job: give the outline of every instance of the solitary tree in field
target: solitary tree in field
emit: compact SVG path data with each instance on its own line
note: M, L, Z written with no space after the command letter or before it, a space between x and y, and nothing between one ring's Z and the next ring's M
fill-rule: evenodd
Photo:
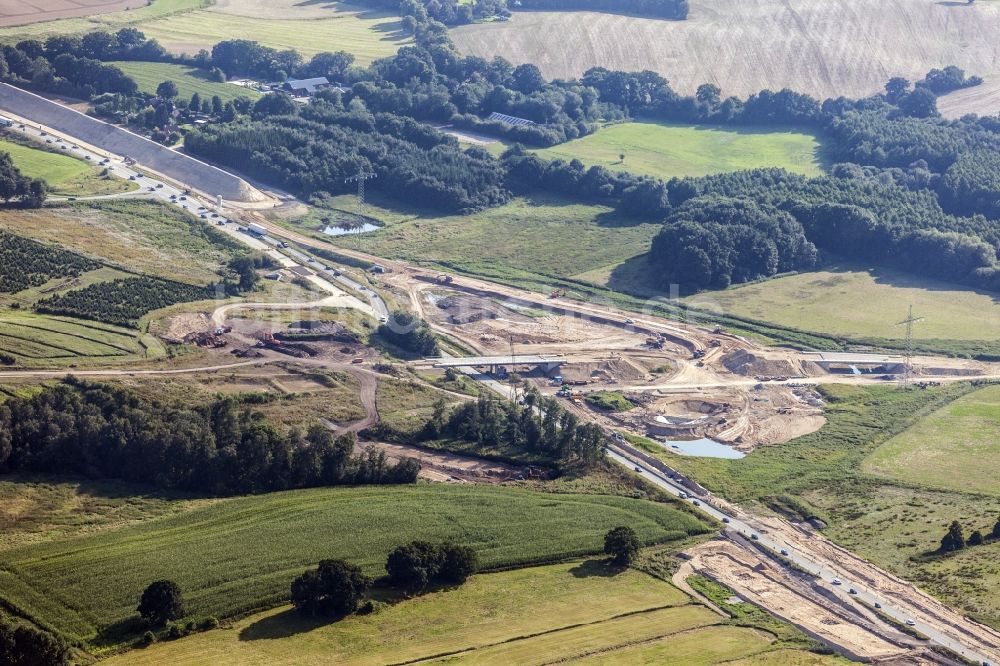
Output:
M619 526L609 531L605 537L604 552L612 556L615 564L626 566L633 562L640 549L640 543L637 535L632 528L625 526Z
M176 83L170 80L167 80L160 83L157 87L156 92L157 96L163 99L172 99L177 97L179 93Z
M322 560L316 570L307 571L295 579L290 586L293 606L301 613L312 616L320 614L330 616L344 616L355 612L365 597L373 581L356 566L343 560Z
M978 546L983 544L985 540L983 535L980 530L975 530L970 536L968 540L968 546Z
M1000 519L998 519L991 532L991 537L994 539L1000 539Z
M966 543L961 526L957 521L953 521L949 527L948 531L941 541L940 552L952 552L966 548Z
M150 584L143 593L137 610L144 619L155 625L162 625L169 621L179 619L185 615L184 607L180 588L175 582L167 580L160 580Z

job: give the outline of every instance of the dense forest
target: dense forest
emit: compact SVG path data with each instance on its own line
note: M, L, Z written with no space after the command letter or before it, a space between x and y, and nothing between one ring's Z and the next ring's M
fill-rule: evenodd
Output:
M380 187L393 192L400 198L448 212L467 213L506 202L509 195L503 187L503 174L497 160L483 150L461 150L455 139L409 119L398 116L347 112L335 102L318 100L297 115L294 108L279 106L286 97L275 95L270 99L264 98L254 106L254 121L212 127L189 135L185 145L189 152L232 167L305 196L320 192L347 192L357 186L345 180L359 172L374 172L380 180Z
M377 450L355 458L353 434L334 438L326 428L316 425L303 434L299 429L283 433L232 396L189 407L148 400L129 390L106 384L88 383L71 378L26 397L11 398L0 405L0 472L57 473L99 478L110 478L219 495L268 492L295 488L364 483L413 483L420 464L407 458L391 466Z
M31 287L38 287L55 278L75 278L85 272L99 268L100 264L75 253L50 245L0 230L0 293L15 293Z

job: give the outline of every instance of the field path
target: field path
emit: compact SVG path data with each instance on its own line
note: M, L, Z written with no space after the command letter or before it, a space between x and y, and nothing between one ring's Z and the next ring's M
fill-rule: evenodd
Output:
M892 75L917 80L931 68L954 64L983 77L992 91L1000 82L1000 3L980 2L971 5L943 0L693 0L687 21L670 21L592 12L516 12L509 22L465 25L451 31L460 51L485 57L501 55L515 63L534 62L549 77L574 77L595 66L636 71L650 69L663 74L679 92L690 94L702 83L718 84L726 95L746 96L765 88L776 90L786 87L819 97L862 96L878 92ZM964 112L994 113L1000 109L1000 94L977 95L971 92L953 104Z

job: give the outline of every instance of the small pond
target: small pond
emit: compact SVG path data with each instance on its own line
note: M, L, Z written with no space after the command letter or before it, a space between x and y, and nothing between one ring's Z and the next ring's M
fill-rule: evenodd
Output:
M703 437L702 439L684 441L680 440L666 440L662 442L664 446L680 454L698 457L710 457L730 459L739 459L745 457L744 453L728 445L720 443Z
M367 233L378 230L380 226L367 222L359 226L350 227L334 226L330 225L325 227L323 231L324 234L333 236L354 235Z

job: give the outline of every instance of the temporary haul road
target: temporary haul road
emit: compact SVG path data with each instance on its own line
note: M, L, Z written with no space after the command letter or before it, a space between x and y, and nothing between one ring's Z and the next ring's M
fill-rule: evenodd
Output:
M697 496L697 509L726 524L733 544L745 549L761 548L811 574L828 585L830 594L879 606L882 613L928 637L930 642L980 664L1000 664L1000 633L967 619L913 586L836 546L820 535L806 531L781 519L756 516L705 493ZM328 248L326 244L276 225L248 210L227 211L230 215L265 226L269 236L253 237L226 224L219 228L251 247L267 251L286 267L301 266L316 272L315 281L346 307L353 307L382 318L388 316L387 306L377 293L359 282L293 248L281 248L279 238L307 247ZM169 178L151 175L98 148L85 147L76 139L56 134L71 152L96 163L106 158L111 160L110 173L139 181L147 195L195 212L213 209L210 193L193 197L182 184L171 182ZM646 315L632 322L633 313L593 304L559 301L559 311L613 326L663 334L690 350L705 349L706 331ZM611 443L608 450L609 458L641 475L646 480L679 497L692 491L642 460L642 454L621 443ZM452 276L449 286L550 309L554 305L536 294L475 279ZM389 266L394 272L392 279L406 288L414 300L428 284L427 277L403 262L389 261L360 252L338 249L344 255ZM181 373L220 370L260 363L255 361L186 369L158 370L107 370L77 371L79 375L108 376ZM0 377L61 376L63 371L14 371L0 373ZM43 140L42 130L31 127L26 119L24 133ZM260 304L269 307L307 307L314 304ZM495 380L486 382L492 389L503 391L507 388ZM749 379L733 377L726 385L751 383ZM836 630L824 638L837 646ZM229 305L217 311L217 318L223 317ZM343 291L331 283L338 282L353 293ZM780 616L783 609L772 608Z

